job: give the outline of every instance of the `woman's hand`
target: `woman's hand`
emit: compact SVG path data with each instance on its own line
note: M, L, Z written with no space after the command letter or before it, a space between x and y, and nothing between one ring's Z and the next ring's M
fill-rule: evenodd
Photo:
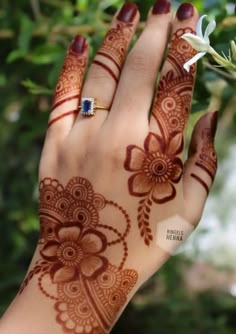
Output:
M200 219L205 202L216 172L216 157L213 144L216 127L217 115L211 112L201 118L194 129L187 162L183 161L185 130L190 110L196 68L192 67L189 74L183 68L183 64L194 55L194 51L181 37L182 33L194 31L198 17L197 12L190 3L181 5L174 20L170 4L164 0L159 0L151 10L144 30L127 57L127 50L139 20L139 14L135 5L127 3L114 18L112 25L89 70L86 78L83 82L89 51L88 44L82 36L77 36L69 48L57 86L40 165L39 177L40 181L39 192L40 238L30 269L19 294L5 318L5 324L8 318L20 328L19 333L83 333L100 334L109 332L129 300L142 283L158 270L169 257L194 229ZM155 88L158 72L162 64L169 37L171 38L167 56L163 66L157 92ZM95 98L94 116L88 116L93 103L87 98ZM23 313L31 315L24 319Z

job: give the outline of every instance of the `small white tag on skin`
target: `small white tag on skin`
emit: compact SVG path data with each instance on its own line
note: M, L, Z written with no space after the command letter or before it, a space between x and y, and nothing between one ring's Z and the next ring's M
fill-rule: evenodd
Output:
M194 226L187 221L179 215L175 215L165 220L158 222L157 225L156 244L161 248L170 254L173 255L179 246L183 244L183 243L192 232L194 230Z

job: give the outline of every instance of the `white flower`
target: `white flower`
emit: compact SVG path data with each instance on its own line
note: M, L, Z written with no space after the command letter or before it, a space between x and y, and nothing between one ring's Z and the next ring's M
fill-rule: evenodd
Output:
M184 69L189 72L190 68L191 64L192 65L205 55L207 52L212 53L212 48L210 45L209 35L213 32L216 26L216 24L215 20L211 20L207 26L204 35L203 34L202 29L202 25L203 19L208 15L204 15L199 18L196 29L196 35L191 33L186 33L180 37L184 39L198 52L193 58L192 58L183 65Z

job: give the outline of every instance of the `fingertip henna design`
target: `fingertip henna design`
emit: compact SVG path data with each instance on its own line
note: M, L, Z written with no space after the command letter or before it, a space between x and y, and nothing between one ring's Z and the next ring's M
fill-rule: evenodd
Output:
M184 70L183 65L189 57L192 57L196 52L187 42L180 37L185 33L189 32L194 33L192 29L188 28L177 30L175 34L173 35L169 52L166 60L170 65L172 69L162 76L159 85L157 95L155 99L152 116L154 117L161 132L163 137L169 138L173 132L182 132L184 131L190 110L194 80L194 76L196 69L195 65L191 66L190 74Z
M40 182L39 191L40 238L39 242L41 258L29 273L22 285L20 292L21 294L34 276L38 276L38 287L43 294L55 302L54 307L57 315L56 320L65 333L75 334L80 333L85 334L104 334L108 332L117 314L127 301L127 296L136 283L138 276L137 271L124 268L128 255L128 247L126 239L130 230L131 223L127 212L115 202L106 200L101 194L95 193L91 184L87 179L79 177L73 177L64 188L56 179L46 178ZM116 228L100 218L100 214L107 206L114 210L118 210L120 219L123 217L125 227L124 231L119 231L120 226ZM112 264L107 255L108 249L113 247L120 243L124 251L120 256L120 263Z
M52 111L64 103L70 100L79 98L80 91L83 80L83 74L86 66L87 60L87 56L83 52L79 53L75 51L72 44L69 49L63 64L62 70L55 90L54 98L53 102Z
M118 78L125 58L129 42L132 34L132 30L133 24L131 23L118 22L115 28L110 29L107 34L104 41L101 46L97 53L97 56L100 56L99 61L95 56L94 64L101 67L114 79L117 84ZM118 75L115 74L112 68L111 68L106 64L106 60L110 60L118 71Z

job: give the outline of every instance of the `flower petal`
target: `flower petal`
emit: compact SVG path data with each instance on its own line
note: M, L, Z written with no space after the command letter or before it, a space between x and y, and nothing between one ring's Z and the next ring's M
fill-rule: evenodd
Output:
M60 266L56 265L53 267L52 268L50 273L52 277L54 283L59 283L72 281L75 279L76 279L77 270L76 268L71 266L72 267Z
M174 183L178 183L180 180L182 176L183 170L183 164L181 160L182 159L177 158L173 160L173 164L174 166L173 171L173 175L172 173L171 179Z
M198 36L201 38L203 38L202 27L202 23L204 18L208 16L206 15L202 15L199 19L197 23L196 30L197 37Z
M182 35L181 38L185 39L193 48L199 52L208 52L210 45L209 47L209 43L204 40L204 39L197 36L193 34L189 33L186 33Z
M190 67L196 62L203 57L206 53L204 52L200 52L198 53L192 58L183 65L184 69L188 72L190 71Z
M165 150L165 144L162 138L159 136L155 134L150 132L146 138L144 143L144 147L145 151L149 153L160 152L164 152Z
M84 258L83 258L80 264L81 274L88 278L95 278L107 268L108 264L108 262L106 258L101 256L92 255Z
M207 26L204 34L204 40L208 42L209 44L209 38L208 38L211 33L215 30L216 26L216 22L215 20L211 20Z
M153 185L153 183L145 174L139 173L137 173L135 174L129 178L128 182L129 188L131 195L138 196L143 196L147 195L150 191Z
M60 241L63 241L67 240L76 241L78 240L81 233L81 228L78 224L74 224L72 225L65 225L61 227L58 231L58 237Z
M57 252L59 245L59 243L54 241L49 241L43 248L40 252L44 259L46 259L50 261L55 261L57 258Z
M168 150L167 154L171 156L173 156L177 155L183 151L184 145L183 139L183 135L180 131L179 133L177 133L171 138L168 146Z
M171 183L167 182L165 183L159 183L154 186L152 196L153 201L160 204L164 203L174 198L176 193L176 191L174 187Z
M124 165L125 169L129 171L139 171L142 167L143 162L145 158L145 152L140 148L134 145L130 145L127 149L126 159Z
M106 246L106 237L101 232L93 230L87 230L82 237L80 244L82 249L85 254L94 254L99 253L105 250Z

